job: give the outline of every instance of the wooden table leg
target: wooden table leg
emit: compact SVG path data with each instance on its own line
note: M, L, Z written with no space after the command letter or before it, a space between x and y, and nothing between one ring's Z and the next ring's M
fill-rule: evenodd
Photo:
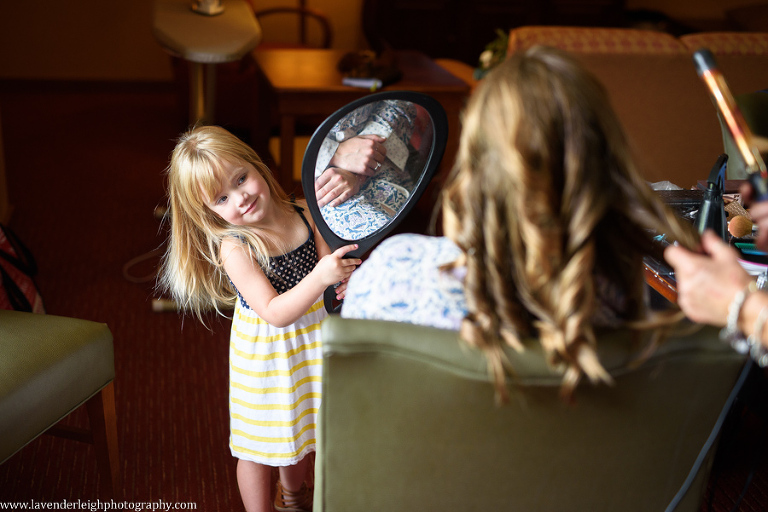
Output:
M189 124L193 125L205 117L204 79L203 64L196 62L190 62L189 73L190 71L190 87Z
M213 123L215 118L216 94L216 64L212 64L205 64L204 91L204 96L201 119L203 123Z

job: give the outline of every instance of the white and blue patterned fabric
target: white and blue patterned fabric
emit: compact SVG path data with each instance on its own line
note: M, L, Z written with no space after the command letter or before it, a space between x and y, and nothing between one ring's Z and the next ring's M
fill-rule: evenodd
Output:
M439 270L442 265L457 260L462 252L449 238L409 234L402 234L390 238L382 242L350 277L341 313L341 317L397 321L454 330L459 330L462 320L468 312L463 286L466 267L461 267L447 271ZM623 325L626 313L631 307L626 297L617 286L599 273L595 280L598 303L591 322L598 327L618 328ZM646 293L646 307L649 300Z
M413 103L399 100L383 100L365 105L349 113L332 128L320 148L315 171L317 177L326 169L340 143L358 135L375 134L386 138L387 158L375 176L368 179L355 196L337 206L326 205L320 209L324 220L331 230L345 240L360 240L385 226L406 203L415 185L407 164L413 149L410 142L417 116L417 109Z
M340 316L347 318L375 319L405 322L447 329L458 330L462 320L467 313L467 308L463 288L464 268L441 272L439 266L456 260L461 254L457 246L447 238L408 234L393 236L381 243L370 256L351 276Z
M368 179L357 194L338 206L325 205L320 210L324 220L331 230L343 239L353 241L362 239L387 225L405 204L410 196L410 191L414 188L409 176L399 169L385 164L376 176Z

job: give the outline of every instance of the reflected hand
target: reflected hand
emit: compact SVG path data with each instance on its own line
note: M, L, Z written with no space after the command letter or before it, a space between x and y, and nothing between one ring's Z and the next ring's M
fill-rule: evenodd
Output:
M331 167L325 170L322 175L317 178L315 182L315 190L317 203L320 208L328 204L333 207L338 206L359 192L361 186L364 182L366 178L362 176L343 169Z
M368 176L373 176L383 163L386 157L386 148L382 145L387 139L377 135L369 134L352 137L340 143L334 155L330 161L329 166L344 169L353 173Z

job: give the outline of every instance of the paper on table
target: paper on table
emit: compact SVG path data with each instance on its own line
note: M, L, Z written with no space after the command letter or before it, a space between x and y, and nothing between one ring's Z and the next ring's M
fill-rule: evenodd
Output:
M344 77L342 80L343 85L367 89L373 91L380 89L384 83L380 79L374 78L362 78Z

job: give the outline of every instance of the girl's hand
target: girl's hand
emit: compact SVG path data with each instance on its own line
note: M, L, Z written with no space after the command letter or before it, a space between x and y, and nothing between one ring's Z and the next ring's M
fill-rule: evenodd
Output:
M317 272L325 286L329 286L343 281L347 279L361 262L361 260L356 258L343 258L347 253L358 248L358 244L351 244L340 248L332 253L321 258L318 263L313 272Z
M330 167L337 167L358 174L369 176L373 176L382 164L386 156L386 148L382 145L386 140L385 138L377 135L370 134L355 136L340 143L336 151L329 164Z
M339 285L335 288L336 298L338 300L343 300L345 296L346 291L348 284L348 279L346 279L339 283Z

